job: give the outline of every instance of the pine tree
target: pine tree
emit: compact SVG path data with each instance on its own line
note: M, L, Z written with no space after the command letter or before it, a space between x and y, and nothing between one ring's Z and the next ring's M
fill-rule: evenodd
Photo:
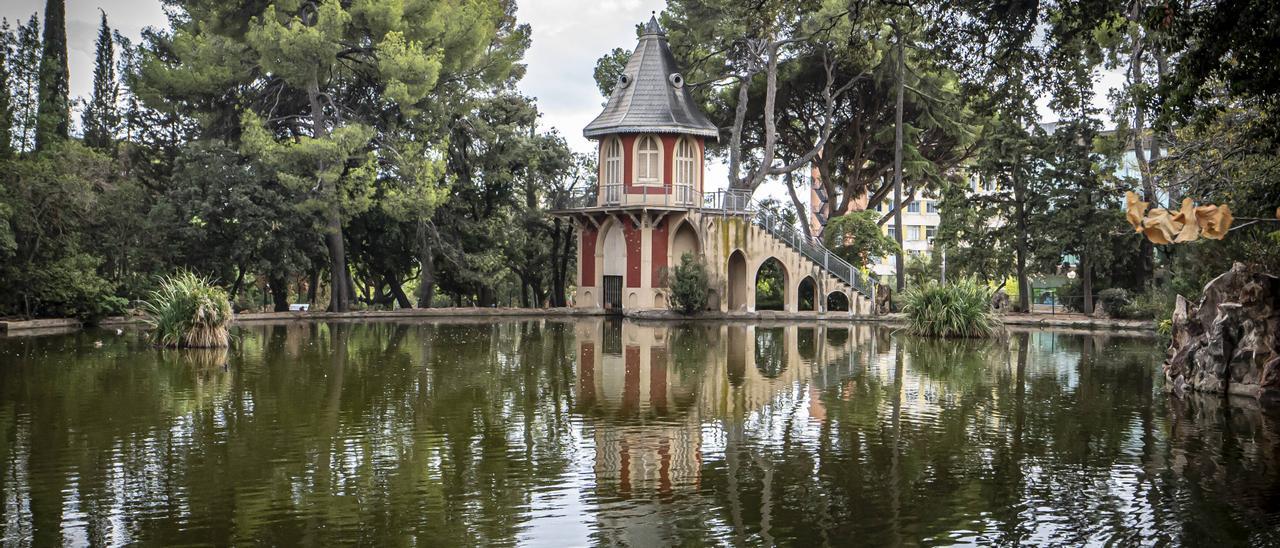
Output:
M14 152L13 141L13 129L14 117L10 76L10 62L13 52L13 44L14 38L7 19L0 21L0 159L10 158Z
M103 11L96 46L95 65L92 95L82 115L82 122L84 141L86 145L100 149L107 149L114 139L119 120L117 105L119 87L116 80L113 36L105 15Z
M35 146L36 150L40 150L52 143L64 139L68 136L70 123L69 92L69 74L67 60L65 16L65 0L46 0L45 19L39 75L39 101L37 115Z
M14 115L14 146L17 151L24 152L34 151L37 114L39 79L39 65L41 46L39 31L40 25L37 15L33 14L25 24L19 24L16 30L15 49L9 66L12 91L12 107Z

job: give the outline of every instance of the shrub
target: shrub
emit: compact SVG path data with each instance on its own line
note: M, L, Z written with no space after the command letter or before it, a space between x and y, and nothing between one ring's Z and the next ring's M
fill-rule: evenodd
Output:
M207 280L189 272L184 272L161 280L159 289L153 292L145 307L149 324L153 329L152 337L158 344L169 347L198 348L216 348L229 346L228 326L232 318L232 312L227 293Z
M989 337L995 332L998 320L990 308L990 295L987 288L972 278L966 278L946 286L933 281L907 290L903 295L904 305L903 310L908 319L910 330L913 334L934 337Z
M684 253L681 259L681 264L675 268L673 279L670 284L672 308L686 315L695 313L706 308L709 290L709 282L705 266L690 253Z
M1128 290L1121 288L1109 288L1101 291L1097 293L1095 306L1101 305L1104 310L1113 317L1118 318L1126 318L1133 300L1132 295Z

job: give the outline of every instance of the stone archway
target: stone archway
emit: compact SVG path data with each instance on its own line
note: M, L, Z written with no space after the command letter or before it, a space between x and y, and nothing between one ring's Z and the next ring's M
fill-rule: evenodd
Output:
M696 230L688 220L683 220L678 225L672 236L671 251L671 265L676 266L680 265L684 254L688 253L692 254L695 258L701 256L701 244Z
M787 310L790 300L788 295L789 291L790 277L784 264L776 258L770 257L760 263L753 277L753 285L755 310Z
M596 287L600 289L598 307L607 308L610 303L606 303L606 299L615 298L620 301L614 304L621 305L621 294L610 297L604 289L606 278L613 277L621 279L619 292L625 285L627 258L627 251L623 223L616 219L610 219L601 227L598 243L596 247L597 273Z
M827 311L850 311L850 304L848 296L844 292L836 291L827 295Z
M818 295L816 280L811 276L806 276L799 284L797 288L797 310L802 311L820 311L820 303L817 297Z
M751 288L750 284L755 280L749 280L747 274L747 262L744 253L740 250L735 250L729 257L727 268L727 297L728 311L737 311L746 309L748 302L748 293Z

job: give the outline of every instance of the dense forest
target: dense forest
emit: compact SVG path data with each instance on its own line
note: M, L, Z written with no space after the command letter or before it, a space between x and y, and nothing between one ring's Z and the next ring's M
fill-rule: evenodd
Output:
M515 0L287 0L274 3L165 0L170 26L147 30L136 43L114 31L103 13L92 76L91 97L69 98L64 1L49 0L43 15L0 27L0 315L98 317L125 312L155 286L158 275L189 269L227 288L239 309L284 309L296 301L336 310L453 305L564 306L575 268L573 226L546 213L570 192L594 186L594 158L573 153L556 131L539 131L537 103L516 91L533 31L519 20ZM670 0L660 17L693 91L723 131L714 153L729 165L729 186L754 189L773 180L786 183L799 210L800 171L816 167L837 218L863 195L869 210L892 198L895 180L941 199L945 216L936 247L950 249L949 269L990 281L1013 279L1024 289L1030 275L1058 270L1068 255L1079 262L1083 295L1118 287L1145 294L1196 293L1203 282L1236 260L1280 265L1276 230L1280 68L1275 62L1280 6L1266 2L1012 2L981 0L946 2ZM1174 210L1182 198L1229 204L1241 221L1226 239L1156 247L1124 225L1124 191ZM598 62L595 81L607 95L628 52L615 49ZM1123 83L1098 110L1094 84L1103 72L1123 74ZM1115 176L1125 148L1135 149L1139 176ZM1038 104L1046 101L1058 123L1041 124ZM930 277L938 261L923 259L913 267ZM993 181L994 192L974 193L974 181Z

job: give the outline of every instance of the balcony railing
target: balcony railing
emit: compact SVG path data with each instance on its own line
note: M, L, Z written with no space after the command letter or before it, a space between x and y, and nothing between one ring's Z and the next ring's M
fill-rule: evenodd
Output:
M690 184L676 184L670 187L662 186L634 186L628 189L621 184L605 184L598 192L594 189L584 189L571 193L556 201L553 209L566 210L587 209L601 207L639 207L643 206L662 207L696 207L703 202L703 193L697 192Z

